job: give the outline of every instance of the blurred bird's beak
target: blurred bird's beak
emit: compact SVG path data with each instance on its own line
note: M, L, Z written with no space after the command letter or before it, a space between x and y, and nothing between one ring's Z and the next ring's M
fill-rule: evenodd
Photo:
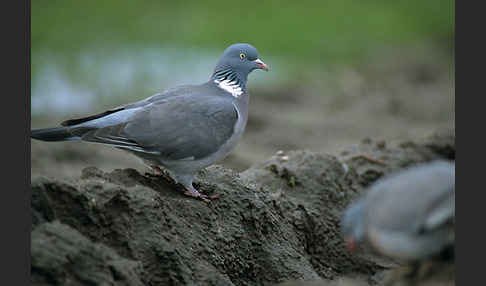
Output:
M262 69L266 71L270 70L269 69L267 65L261 60L259 59L255 59L257 60L252 61L256 63L257 67L257 68Z
M357 246L354 240L352 239L345 239L346 248L347 248L349 252L354 253L356 251L357 247Z

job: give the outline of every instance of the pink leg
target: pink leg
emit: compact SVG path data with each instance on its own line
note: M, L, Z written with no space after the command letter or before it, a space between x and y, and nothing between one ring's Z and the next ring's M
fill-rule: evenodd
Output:
M201 199L205 202L219 198L220 195L207 196L207 195L202 194L192 186L192 175L188 176L182 176L178 177L176 182L167 172L166 172L155 165L150 165L150 166L154 172L153 176L155 176L159 177L159 176L163 177L168 181L177 184L177 181L183 186L185 190L184 195L196 198L200 198Z
M150 176L158 177L162 177L169 182L174 183L175 183L174 179L164 170L160 168L159 167L154 165L150 165L151 169L153 170L153 174L147 173L146 174Z
M219 198L220 196L219 194L207 197L209 196L202 194L193 187L192 184L190 185L184 185L184 187L186 190L184 193L184 195L202 199L204 202L208 202L215 199Z
M157 175L162 175L162 171L158 166L152 165L150 166L154 172L154 175L159 176Z

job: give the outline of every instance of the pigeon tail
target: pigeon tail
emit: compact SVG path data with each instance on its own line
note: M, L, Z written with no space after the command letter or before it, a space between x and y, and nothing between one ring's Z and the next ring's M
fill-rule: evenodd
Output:
M55 127L53 128L48 128L31 130L31 138L44 141L53 141L51 142L60 141L71 141L76 140L77 136L73 136L66 127Z

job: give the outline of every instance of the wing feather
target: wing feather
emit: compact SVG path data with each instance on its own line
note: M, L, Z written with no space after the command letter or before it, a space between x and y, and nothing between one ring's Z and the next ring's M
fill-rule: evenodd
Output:
M160 155L162 159L173 160L197 159L205 157L215 152L233 135L235 126L238 119L238 113L234 105L233 98L216 95L206 85L200 86L184 86L179 89L175 88L161 94L156 94L146 99L87 117L64 121L63 125L69 127L72 134L79 137L84 141L105 144L138 152Z

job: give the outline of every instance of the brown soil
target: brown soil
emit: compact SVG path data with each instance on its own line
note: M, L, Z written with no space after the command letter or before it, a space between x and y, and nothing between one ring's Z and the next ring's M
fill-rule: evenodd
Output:
M32 283L36 285L268 285L299 280L315 281L310 283L335 283L330 285L371 285L382 284L391 272L402 269L367 254L352 255L346 251L339 230L339 217L344 207L372 182L384 175L411 165L440 158L455 159L455 135L448 132L421 140L389 143L366 140L345 150L338 156L302 151L296 151L275 155L266 161L241 173L219 166L212 166L199 173L194 184L205 193L222 195L218 200L207 203L183 196L181 190L162 179L142 174L134 169L118 169L107 173L95 167L84 168L80 179L54 179L40 176L32 178ZM449 285L454 285L454 271L443 267L436 271L439 278L427 276L427 284L409 284L404 276L394 275L391 285L431 285L435 282L444 280L444 271L453 271L445 279ZM368 160L365 155L377 160Z

